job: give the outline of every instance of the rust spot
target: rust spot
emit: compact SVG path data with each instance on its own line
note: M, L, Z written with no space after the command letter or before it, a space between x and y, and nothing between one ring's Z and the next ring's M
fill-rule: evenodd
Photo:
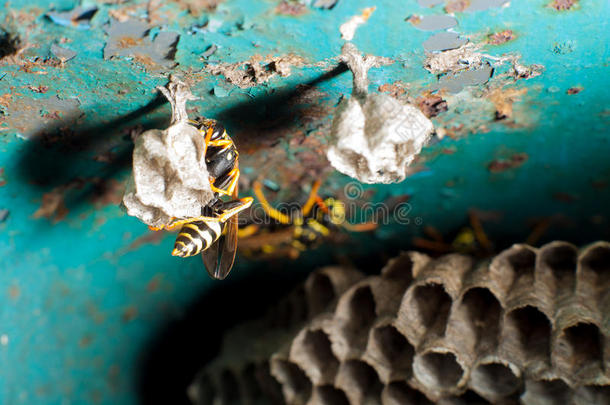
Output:
M19 298L20 294L20 290L18 286L14 285L10 287L9 288L8 293L11 299L15 300Z
M117 47L121 48L122 49L133 47L141 44L143 39L139 38L134 38L129 36L125 36L120 38L119 38L117 42Z
M578 200L578 197L574 195L564 192L554 192L552 198L558 201L569 203L570 203L574 202Z
M85 347L89 346L92 342L93 341L93 337L90 335L84 335L79 341L79 346L84 348Z
M575 5L578 3L578 0L554 0L548 5L552 8L559 11L565 11L569 10Z
M117 205L121 203L124 190L124 184L114 179L93 178L92 181L94 189L90 200L97 208L108 205Z
M9 93L8 93L0 96L0 104L4 106L5 107L9 107L12 97L13 96Z
M137 317L137 308L133 306L128 306L123 312L121 318L124 323L127 323L133 320Z
M470 0L451 0L446 3L445 10L448 13L462 12L467 9L470 5Z
M391 96L398 99L402 96L405 95L406 91L402 84L398 82L395 82L391 84L387 83L382 85L378 87L378 91L381 92L386 93Z
M488 164L488 170L493 173L497 173L522 166L528 159L530 157L525 153L515 153L508 159L497 159Z
M158 274L154 276L153 276L147 285L147 291L150 292L154 292L158 290L160 286L163 276L162 274Z
M577 94L581 92L584 88L580 86L575 86L568 89L567 88L566 94L571 95Z
M528 89L517 89L513 88L507 89L498 88L489 93L489 99L494 105L496 110L495 119L500 120L512 117L513 113L513 103L526 93Z
M56 222L63 220L69 212L65 205L63 191L56 190L43 194L41 204L37 211L33 214L33 218L37 219L43 217L48 219L52 219Z
M418 98L416 102L420 110L429 118L434 117L438 115L443 112L448 110L447 102L439 95L427 93Z
M515 39L516 37L512 30L508 29L499 32L488 35L488 43L494 45L499 45Z
M142 246L146 244L151 244L158 245L161 241L163 239L164 233L159 231L157 232L152 231L137 238L129 245L127 250L131 251L136 250Z
M305 14L307 11L307 6L303 4L284 0L276 7L276 12L277 14L297 16Z
M195 16L198 16L204 12L209 12L215 10L219 4L220 4L225 0L178 0L177 2L180 7L186 8L189 12Z
M604 179L601 179L597 180L593 180L591 183L592 187L598 190L602 190L607 188L608 186L608 181Z
M32 91L36 93L42 93L42 94L46 93L49 89L49 87L47 86L42 85L36 86L31 86L31 85L27 87Z
M143 64L149 66L156 66L156 64L154 61L150 56L141 54L134 54L133 57L135 61Z
M4 168L0 168L0 187L5 186L6 184L6 180L3 178L4 174Z
M413 25L417 25L422 22L420 21L422 20L420 16L414 14L407 18L406 21L411 23Z

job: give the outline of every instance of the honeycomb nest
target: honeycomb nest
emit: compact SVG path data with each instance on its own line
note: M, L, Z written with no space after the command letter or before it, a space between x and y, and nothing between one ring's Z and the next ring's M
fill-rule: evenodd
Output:
M405 253L389 261L378 276L367 276L349 268L327 267L312 273L303 286L294 291L263 318L240 326L227 333L220 356L201 371L189 389L190 396L195 404L246 404L279 403L311 405L374 404L392 405L423 404L610 404L610 243L598 242L580 250L567 242L553 242L540 248L519 244L486 261L477 261L465 255L451 254L434 259L417 252Z

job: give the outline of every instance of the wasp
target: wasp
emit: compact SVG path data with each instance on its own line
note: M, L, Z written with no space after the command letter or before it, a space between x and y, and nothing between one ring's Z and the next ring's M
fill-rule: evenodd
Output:
M323 198L317 194L321 184L317 179L313 184L307 200L296 212L292 212L288 215L274 208L265 197L261 183L257 181L253 182L253 191L265 213L278 223L272 226L269 232L262 231L257 224L252 224L239 230L240 242L252 250L260 250L264 254L272 256L288 256L294 259L298 257L300 253L315 246L332 236L335 231L341 228L351 231L360 232L375 230L377 226L374 222L352 224L346 220L346 207L342 201L331 197Z
M204 139L206 164L210 178L210 185L214 195L214 199L201 209L201 215L197 217L180 219L173 219L169 224L159 228L150 228L153 230L181 228L176 239L172 255L180 257L189 257L201 253L204 265L210 276L216 279L224 279L232 268L235 258L237 246L238 224L238 214L249 207L252 203L252 197L238 198L238 181L240 173L238 162L239 155L236 146L222 125L215 120L200 118L190 122L196 126Z

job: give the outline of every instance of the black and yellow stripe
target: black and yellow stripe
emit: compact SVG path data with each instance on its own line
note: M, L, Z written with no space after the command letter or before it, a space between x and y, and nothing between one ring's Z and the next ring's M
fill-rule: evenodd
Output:
M222 232L223 223L210 221L198 221L189 223L183 225L177 237L172 255L182 257L188 257L196 255L209 248L212 244L218 240Z

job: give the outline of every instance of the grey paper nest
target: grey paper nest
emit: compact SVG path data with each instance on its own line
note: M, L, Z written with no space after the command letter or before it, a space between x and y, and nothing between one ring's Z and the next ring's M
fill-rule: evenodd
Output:
M610 404L610 243L599 242L580 250L567 242L553 242L538 249L525 245L515 245L488 261L478 262L467 256L452 254L435 259L416 252L405 253L389 262L378 276L365 277L357 271L340 267L324 268L312 273L304 285L292 293L263 319L247 323L227 333L221 355L200 373L188 391L195 404L250 404L277 403L319 405L364 404L402 405L413 404Z

